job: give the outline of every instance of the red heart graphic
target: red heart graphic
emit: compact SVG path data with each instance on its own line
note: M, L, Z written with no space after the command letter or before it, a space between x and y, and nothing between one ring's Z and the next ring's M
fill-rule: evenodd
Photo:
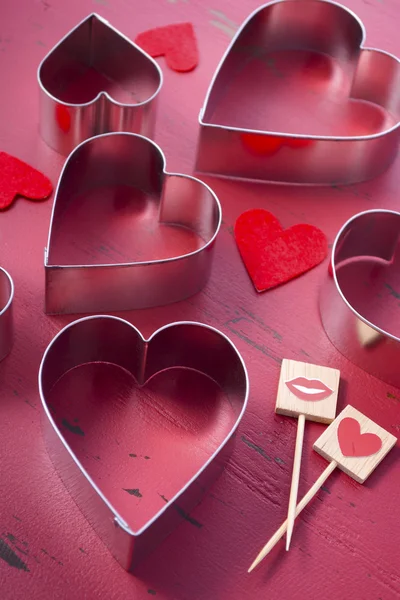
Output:
M185 72L193 70L198 64L198 52L197 43L193 27L191 23L180 23L152 29L141 33L136 37L135 41L142 49L153 57L165 56L167 65L172 69L179 72Z
M356 419L349 417L343 419L339 424L337 433L340 450L344 456L353 457L368 457L378 452L382 446L382 440L378 435L371 433L367 433L361 434L361 428L359 423Z
M52 191L52 183L47 177L29 165L14 157L4 152L0 152L0 209L4 209L11 205L16 196L20 195L32 200L42 200L48 197Z
M239 251L256 289L260 292L277 286L309 270L320 263L327 255L327 242L325 234L314 226L306 224L298 224L284 231L277 218L268 211L261 209L254 209L244 212L236 221L234 234Z

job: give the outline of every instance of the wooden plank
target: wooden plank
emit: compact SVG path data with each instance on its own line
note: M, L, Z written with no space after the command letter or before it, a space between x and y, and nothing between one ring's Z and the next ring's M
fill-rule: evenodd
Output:
M223 226L217 242L212 274L208 285L195 298L167 307L120 313L146 335L173 320L198 320L220 328L238 346L248 366L251 388L249 409L237 434L236 448L225 471L201 504L142 566L137 578L125 573L114 560L70 498L47 456L42 436L40 404L37 387L37 373L41 355L52 337L74 317L46 317L43 312L44 285L43 250L46 243L53 200L35 204L19 198L11 209L0 213L1 264L14 277L16 337L13 351L0 365L0 431L1 443L0 476L1 521L0 574L2 600L26 600L27 596L44 600L76 598L133 600L252 600L262 597L300 599L308 598L341 599L345 589L347 598L397 600L400 596L397 456L391 452L364 489L335 473L318 494L319 500L306 507L296 526L296 537L289 555L277 547L263 566L248 577L248 565L271 534L285 518L293 452L294 422L273 413L282 358L338 367L342 378L339 408L346 400L396 436L400 431L400 392L367 375L341 356L325 336L318 311L318 293L328 269L327 262L288 284L264 294L256 294L239 257L231 234L235 220L244 210L261 207L273 212L285 227L306 221L324 230L331 244L337 231L352 214L372 208L398 209L400 156L393 167L379 179L357 185L316 187L275 186L203 178L219 196L223 209ZM198 115L211 77L238 24L260 5L260 0L146 0L38 0L1 3L0 78L1 150L12 153L48 175L55 186L65 159L48 149L38 136L38 93L36 72L39 62L59 39L94 10L133 40L140 31L174 22L192 21L199 41L200 65L191 74L169 72L163 58L157 59L164 73L164 85L159 100L155 139L166 154L168 171L192 174L198 135ZM400 55L398 28L398 0L346 0L345 4L364 20L369 45ZM145 469L154 459L150 450L118 456L119 431L113 420L99 419L94 411L92 425L104 425L103 437L112 449L110 455L91 452L86 459L97 470L100 456L104 480L109 486L120 460L129 465L131 475L145 476ZM303 451L300 492L302 496L321 473L326 463L316 452ZM173 446L158 467L149 467L157 482L179 482ZM321 435L322 424L309 422L304 435L307 449ZM311 95L327 88L307 67ZM160 501L147 495L128 497L135 504ZM397 304L400 287L390 281L392 301ZM141 489L142 481L130 481L123 488ZM315 518L327 509L330 518ZM335 81L341 81L341 74L335 71ZM276 111L286 110L277 103Z

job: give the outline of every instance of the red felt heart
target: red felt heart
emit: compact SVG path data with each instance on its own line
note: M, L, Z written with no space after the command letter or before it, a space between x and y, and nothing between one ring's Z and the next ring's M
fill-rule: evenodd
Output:
M198 52L197 43L193 27L191 23L179 23L155 28L141 33L136 37L135 42L145 51L153 57L165 56L166 61L168 66L172 69L179 72L185 72L193 70L198 64Z
M348 417L343 419L339 424L337 432L340 449L344 456L353 457L368 457L378 452L382 446L382 440L378 435L371 433L367 433L361 434L361 430L359 422L353 418Z
M244 263L257 291L261 292L279 285L309 270L320 263L327 255L327 242L325 234L314 226L306 224L299 224L284 230L275 216L266 210L260 209L254 209L245 212L237 219L234 232L237 245Z
M0 152L0 209L4 209L11 205L16 196L20 195L32 200L42 200L48 197L52 191L52 183L47 177L29 165L14 157L4 152Z

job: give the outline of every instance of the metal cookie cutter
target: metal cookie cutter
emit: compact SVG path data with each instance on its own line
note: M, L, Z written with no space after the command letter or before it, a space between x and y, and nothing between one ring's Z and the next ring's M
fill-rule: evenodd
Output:
M10 352L13 344L13 335L14 331L13 322L13 316L12 303L14 295L14 284L11 277L7 271L0 267L0 361L4 359Z
M132 570L140 560L168 535L182 519L182 515L193 508L200 500L205 490L220 473L232 449L233 436L246 408L249 384L245 365L237 349L225 335L212 327L200 323L184 322L173 323L161 328L146 340L136 328L127 321L112 316L96 316L80 319L65 327L52 341L45 352L39 369L39 389L45 416L45 437L50 455L63 481L84 515L115 557L126 570ZM140 387L159 371L175 367L189 368L205 374L214 380L228 397L233 413L234 425L225 438L202 467L162 509L145 525L138 531L133 531L103 494L72 452L54 421L46 401L49 392L62 375L79 365L98 361L118 365L132 374Z
M160 148L152 141L139 135L126 133L110 133L89 139L76 148L67 159L58 183L51 220L48 243L45 253L46 299L45 311L52 314L59 313L98 312L125 310L163 305L184 299L196 293L205 285L211 270L214 244L221 222L221 207L215 194L206 184L190 176L168 173L165 169L165 158ZM80 193L95 194L106 186L124 186L146 195L146 208L151 205L157 207L159 224L184 228L196 237L195 249L179 256L169 256L155 260L144 260L110 264L70 264L63 252L57 252L53 260L58 231L63 224L64 215L75 195ZM122 221L127 220L125 203L115 201L112 207L113 213ZM101 197L93 203L93 212L100 210ZM128 202L134 210L137 199L128 197ZM103 228L108 227L108 219Z
M138 133L148 136L152 135L155 116L155 101L162 84L162 73L156 62L146 53L97 14L92 14L70 31L45 57L38 68L38 79L40 90L40 133L46 143L58 152L65 155L88 137L112 131L125 131Z
M232 41L215 72L199 117L200 129L198 145L196 170L215 175L253 180L322 184L352 183L371 178L383 172L395 158L400 140L400 63L398 58L384 51L364 47L365 29L359 18L351 11L340 4L323 0L279 0L262 6L254 11L243 24ZM270 53L289 50L317 52L319 57L332 57L341 68L342 80L345 73L349 101L360 100L364 108L376 106L375 119L380 121L369 132L367 127L356 129L369 134L341 135L299 135L284 131L269 131L260 126L251 127L258 109L249 109L243 95L241 106L232 116L232 124L227 115L237 103L229 88L234 78L250 72L254 65L263 61L265 69L274 69L274 59L269 58ZM259 92L263 108L273 97L273 92ZM252 97L257 98L257 81L263 81L261 77L253 77ZM332 82L337 87L340 82L333 77ZM250 84L241 86L242 90L247 90ZM331 107L336 110L334 97ZM284 77L278 71L275 77Z
M323 325L329 338L341 353L358 366L388 383L400 388L400 321L399 317L400 303L400 213L387 210L371 210L355 215L340 229L333 246L331 268L328 277L321 290L320 308Z

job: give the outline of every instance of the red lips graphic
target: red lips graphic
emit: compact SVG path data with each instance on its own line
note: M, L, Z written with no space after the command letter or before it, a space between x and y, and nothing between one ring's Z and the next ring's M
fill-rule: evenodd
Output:
M284 382L290 391L292 393L301 400L308 401L319 401L328 398L334 391L318 379L308 379L304 377L297 377L297 378Z

